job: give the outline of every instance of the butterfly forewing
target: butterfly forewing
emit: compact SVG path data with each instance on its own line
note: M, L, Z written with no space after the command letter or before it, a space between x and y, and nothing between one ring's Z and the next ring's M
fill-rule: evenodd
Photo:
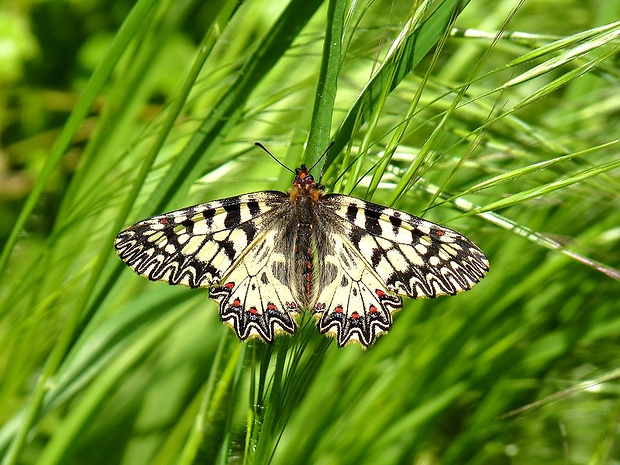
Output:
M403 212L347 196L333 194L324 196L322 205L332 209L338 217L344 219L340 223L354 249L358 251L370 269L382 280L389 291L414 298L435 297L442 295L452 295L469 289L485 275L488 269L488 261L479 248L464 236L452 230Z
M149 279L194 287L210 287L224 279L239 259L256 241L265 225L273 221L273 213L288 202L288 197L283 193L275 191L266 191L206 203L156 216L139 222L119 233L114 243L119 257L139 274Z
M459 233L403 212L344 195L323 193L323 186L315 182L302 164L288 193L265 191L210 202L160 215L141 221L118 234L115 244L119 256L141 276L174 284L210 288L210 296L219 304L221 320L233 328L241 340L255 337L271 342L277 333L292 333L296 330L295 317L302 310L312 311L316 318L319 331L334 336L339 346L356 343L366 347L391 328L393 312L402 307L401 295L416 298L453 294L469 289L482 278L488 269L487 259L477 246Z

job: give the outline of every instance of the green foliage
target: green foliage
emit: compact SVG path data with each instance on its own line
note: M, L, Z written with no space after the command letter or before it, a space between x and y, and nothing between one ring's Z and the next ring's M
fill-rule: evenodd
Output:
M0 15L19 18L6 43L29 39L16 47L1 82L11 82L2 104L3 149L0 153L0 235L3 245L0 261L0 454L3 464L157 464L240 463L617 464L620 315L620 184L618 180L618 99L620 28L615 2L496 2L451 0L420 2L321 2L317 0L188 2L141 0L137 2L40 2ZM388 204L459 230L480 245L492 263L488 277L466 294L429 301L407 301L392 330L367 351L354 347L340 348L316 332L311 316L302 318L297 337L279 337L271 347L256 340L241 344L221 322L207 291L172 287L138 278L114 256L112 239L122 227L155 213L232 195L271 188L285 189L292 177L252 144L259 140L288 166L317 161L331 140L323 181L331 189ZM67 27L51 31L48 18Z

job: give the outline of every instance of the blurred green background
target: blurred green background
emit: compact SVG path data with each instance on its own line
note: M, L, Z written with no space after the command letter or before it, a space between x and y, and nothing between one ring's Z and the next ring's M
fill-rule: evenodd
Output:
M618 139L620 132L620 2L539 0L403 1L322 2L316 1L76 1L3 1L0 10L0 448L1 464L201 464L205 463L420 464L619 464L620 194ZM292 176L252 144L259 140L290 168L316 159L333 139L336 143L328 157L324 179L327 189L389 205L456 229L474 240L490 258L490 274L468 293L426 301L406 301L390 332L369 349L337 346L315 330L313 319L306 314L296 337L280 337L272 347L258 341L241 343L220 320L207 291L178 288L136 277L114 254L113 237L125 226L154 214L231 195L266 189L286 190Z

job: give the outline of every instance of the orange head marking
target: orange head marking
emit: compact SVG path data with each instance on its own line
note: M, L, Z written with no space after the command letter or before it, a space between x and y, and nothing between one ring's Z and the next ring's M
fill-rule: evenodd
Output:
M295 180L292 182L293 186L289 191L289 195L291 202L295 203L301 198L310 198L313 203L317 204L323 195L324 187L319 183L315 182L314 177L309 173L309 169L305 165L301 165L301 167L295 169Z
M314 177L310 174L308 169L305 164L300 167L295 169L295 174L296 176L293 182L293 185L297 186L303 189L307 189L314 188L318 187L317 183L314 181Z

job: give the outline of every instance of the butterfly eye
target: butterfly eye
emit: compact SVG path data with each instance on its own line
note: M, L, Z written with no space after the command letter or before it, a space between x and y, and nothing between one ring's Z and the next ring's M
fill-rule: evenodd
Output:
M296 176L292 184L301 187L307 188L312 187L316 185L314 177L304 168L296 170Z
M304 185L309 186L314 184L314 179L312 175L311 174L307 174L303 179L303 181Z

